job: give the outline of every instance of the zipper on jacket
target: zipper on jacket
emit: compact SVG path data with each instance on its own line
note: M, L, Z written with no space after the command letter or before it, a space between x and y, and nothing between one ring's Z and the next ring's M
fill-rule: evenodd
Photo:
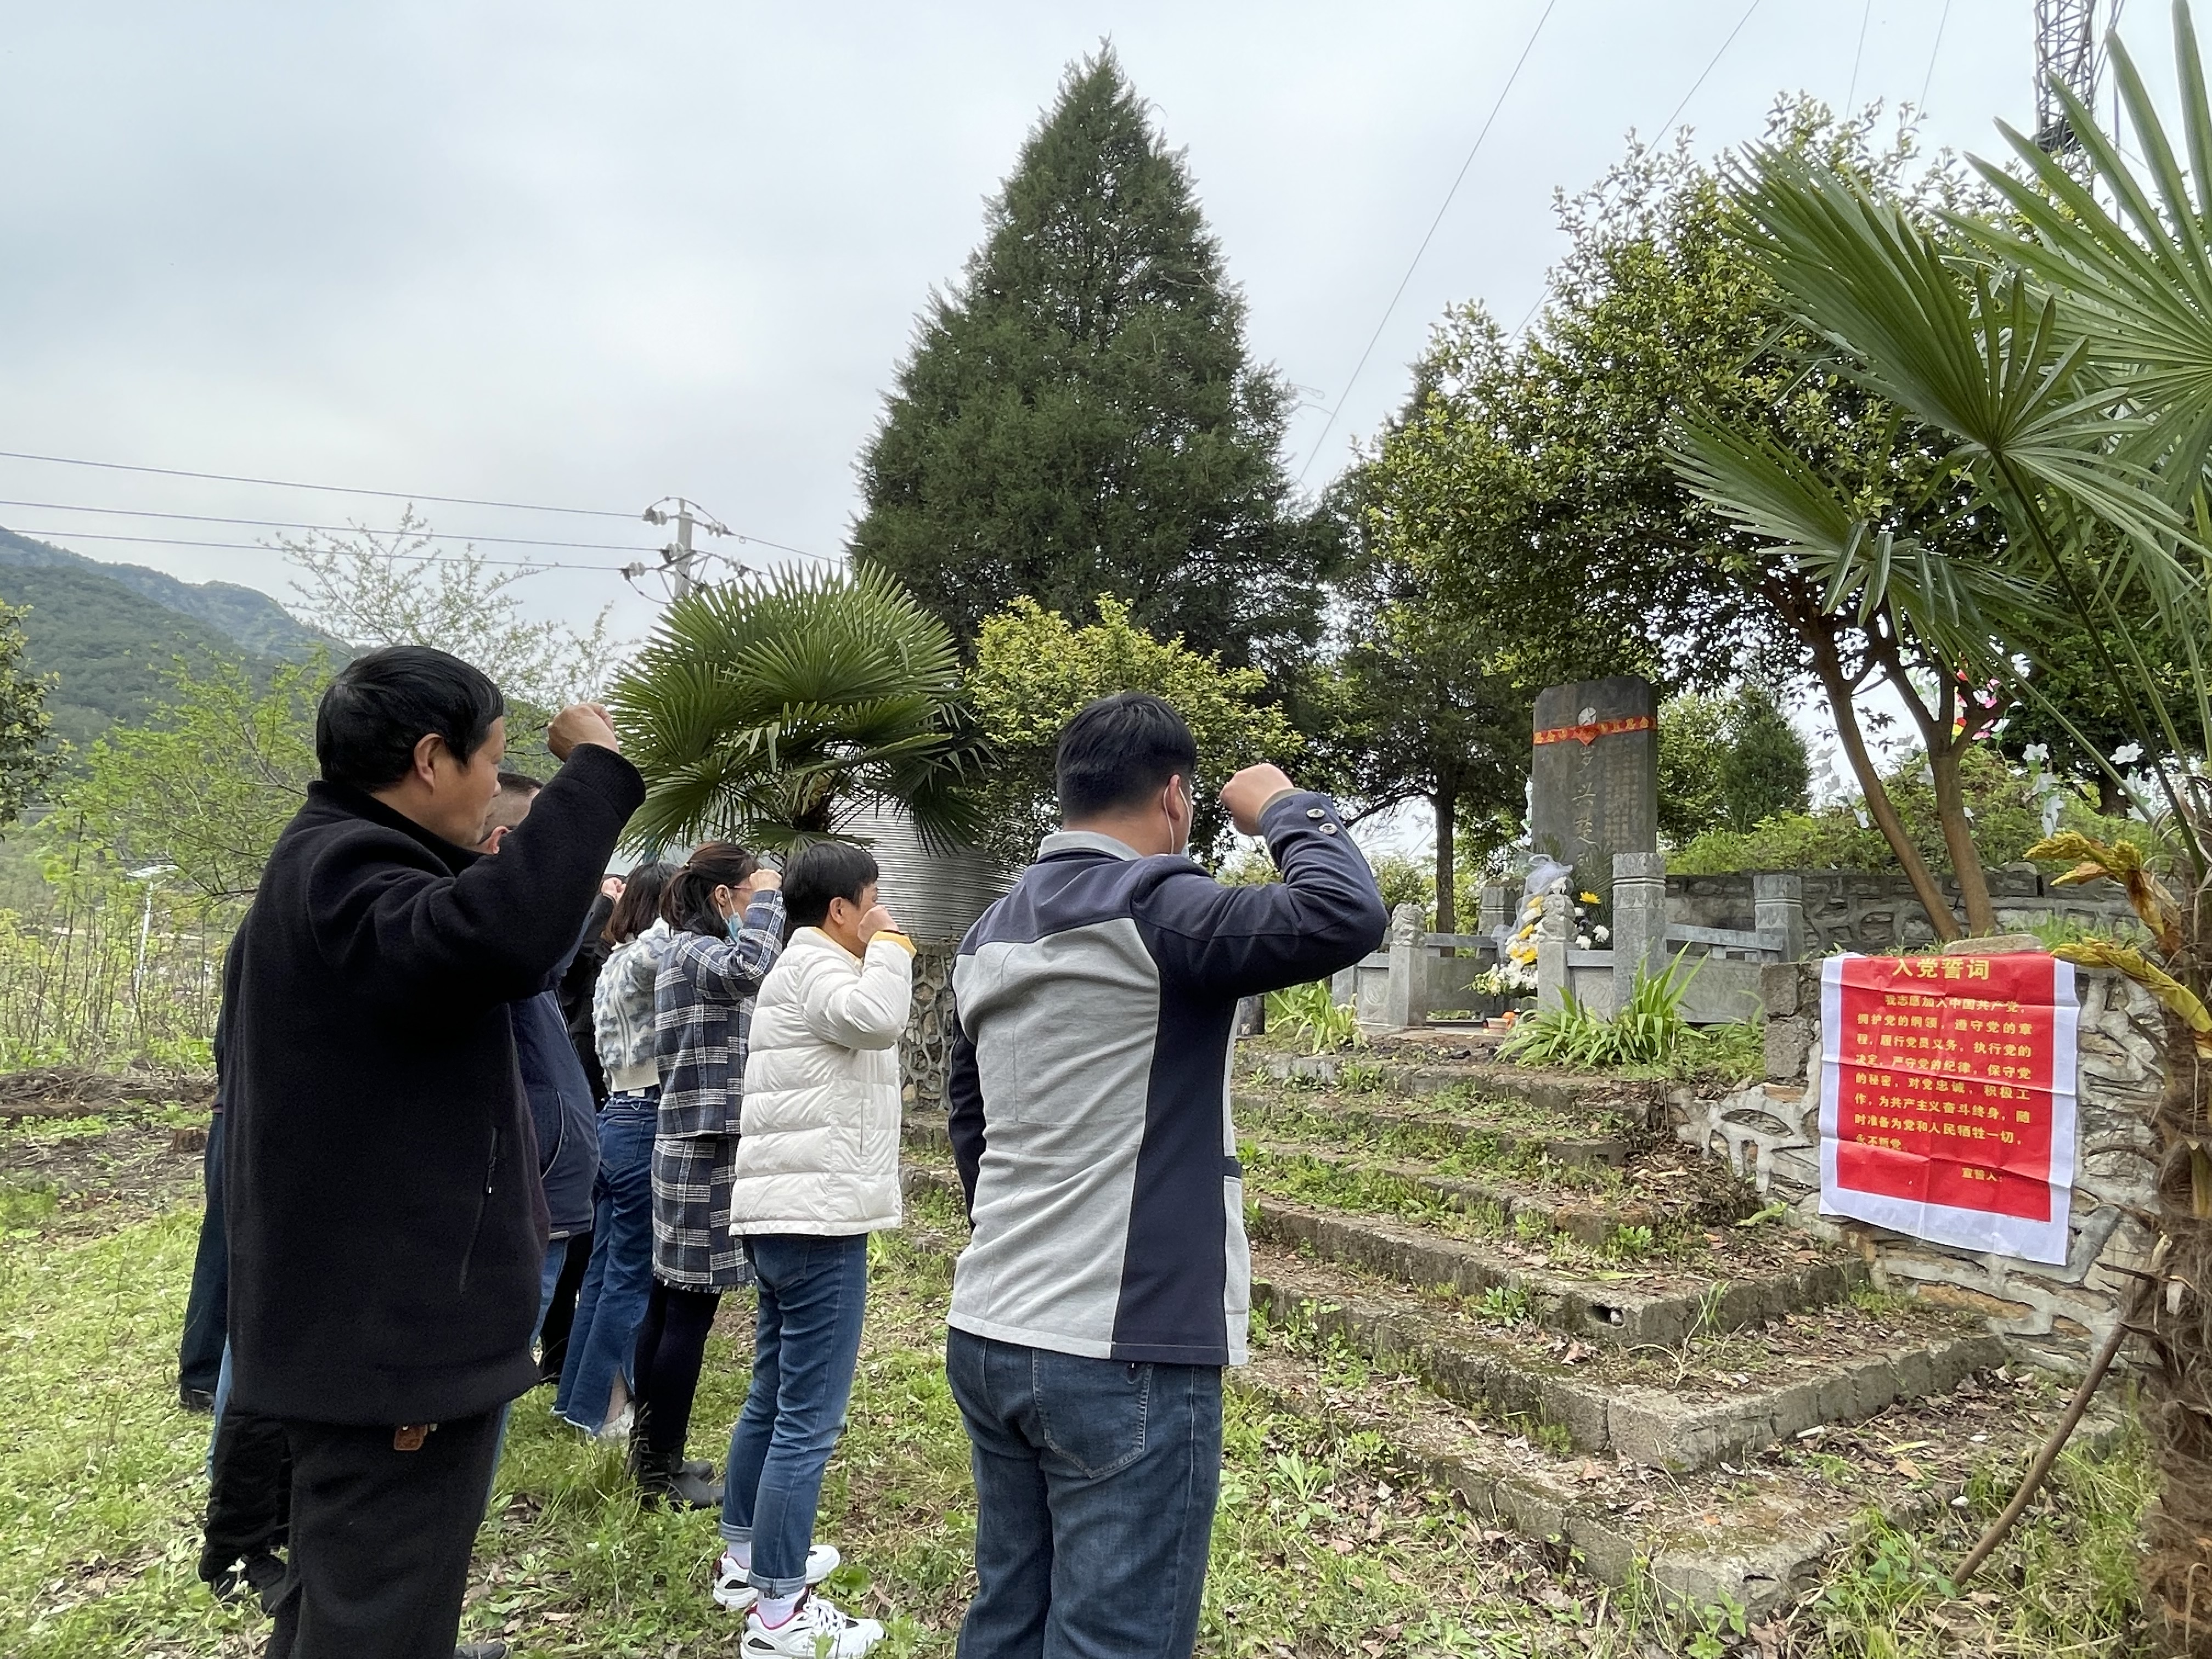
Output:
M458 1286L459 1291L465 1292L475 1248L480 1238L484 1219L495 1184L498 1155L499 1133L495 1125L492 1129L484 1183L479 1197L477 1208L470 1241L461 1262Z

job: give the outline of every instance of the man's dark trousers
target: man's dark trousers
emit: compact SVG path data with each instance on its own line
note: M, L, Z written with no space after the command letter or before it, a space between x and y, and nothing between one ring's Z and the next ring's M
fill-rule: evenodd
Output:
M1221 1367L1114 1362L992 1340L956 1328L948 1332L947 1376L969 1435L979 1508L975 1553L979 1587L957 1638L957 1659L1036 1659L1046 1653L1077 1659L1189 1659L1197 1632L1220 1473L1222 1427Z
M226 1337L228 1276L222 1193L222 1129L225 1115L218 1109L211 1117L204 1160L205 1207L193 1267L179 1361L179 1391L215 1392Z
M484 1512L502 1413L495 1411L438 1425L413 1452L395 1449L395 1429L289 1422L284 1425L293 1459L290 1571L274 1611L276 1622L264 1659L453 1659L471 1548Z

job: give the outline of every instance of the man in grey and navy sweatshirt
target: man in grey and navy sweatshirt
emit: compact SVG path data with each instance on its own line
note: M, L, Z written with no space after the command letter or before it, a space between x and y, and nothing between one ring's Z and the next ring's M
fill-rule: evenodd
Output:
M1196 748L1184 720L1160 698L1127 692L1092 702L1061 733L1056 774L1065 828L963 941L953 973L958 1018L949 1083L951 1131L975 1232L956 1269L947 1368L971 1441L978 1495L977 1590L958 1639L959 1659L1031 1659L1043 1651L1182 1659L1195 1638L1221 1462L1221 1367L1244 1361L1250 1271L1229 1092L1234 1014L1239 998L1328 976L1377 947L1388 919L1371 872L1329 797L1298 789L1273 765L1238 772L1220 797L1240 831L1264 836L1284 879L1265 886L1222 886L1188 857Z

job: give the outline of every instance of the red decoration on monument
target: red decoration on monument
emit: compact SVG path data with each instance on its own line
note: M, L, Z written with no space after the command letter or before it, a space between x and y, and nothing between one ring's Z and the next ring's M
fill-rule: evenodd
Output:
M1656 729L1656 721L1650 716L1628 716L1613 719L1594 720L1571 726L1539 730L1534 733L1534 743L1539 746L1569 740L1578 741L1587 747L1601 738L1621 733Z
M2076 1000L2071 965L2039 952L1988 956L1835 957L1823 965L1821 1099L1822 1213L1861 1219L1932 1241L2052 1263L2066 1261L2075 1129Z

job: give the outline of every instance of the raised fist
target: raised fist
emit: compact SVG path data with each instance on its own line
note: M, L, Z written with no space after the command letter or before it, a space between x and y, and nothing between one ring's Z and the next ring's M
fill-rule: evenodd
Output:
M586 744L596 744L619 752L621 745L607 710L602 705L581 703L565 708L552 720L547 730L547 745L556 758L565 761L576 747Z

